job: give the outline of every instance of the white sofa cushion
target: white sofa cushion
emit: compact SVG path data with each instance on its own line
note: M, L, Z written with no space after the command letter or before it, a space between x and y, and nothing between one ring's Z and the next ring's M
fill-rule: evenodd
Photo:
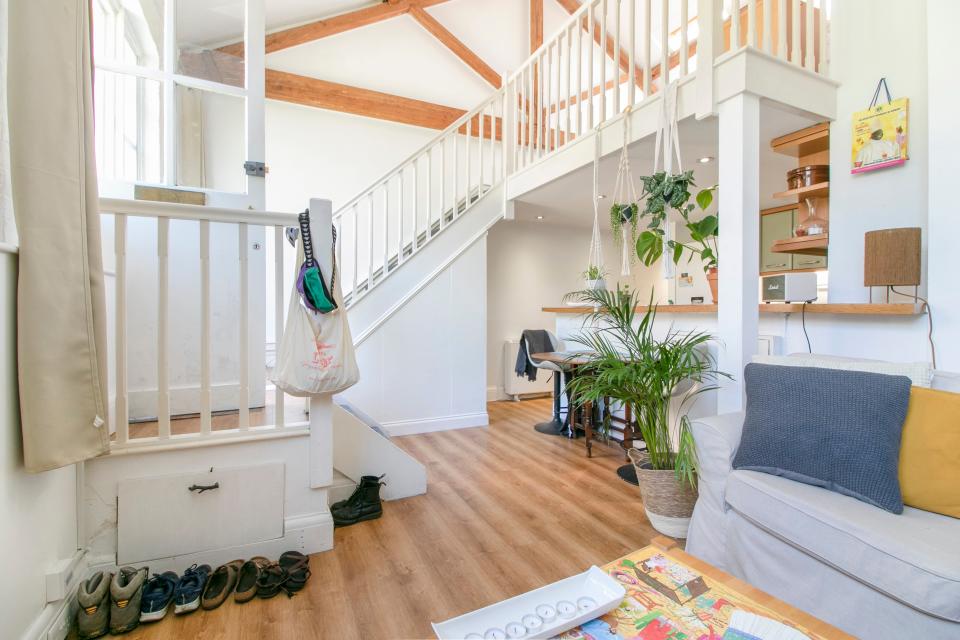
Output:
M737 470L728 477L725 497L728 505L743 517L788 543L825 562L873 588L922 612L956 622L960 619L960 520L945 516L907 507L901 515L896 515L846 496L817 487L758 472Z
M920 362L898 363L875 360L857 359L818 354L806 354L800 353L787 356L755 355L751 361L761 364L787 366L810 367L867 372L890 375L903 375L909 377L914 385L930 388L933 376L933 367L928 363Z

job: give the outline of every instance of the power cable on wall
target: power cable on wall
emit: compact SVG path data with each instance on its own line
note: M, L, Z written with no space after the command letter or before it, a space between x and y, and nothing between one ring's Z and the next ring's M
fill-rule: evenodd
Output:
M804 301L802 307L801 316L803 333L805 338L808 349L808 353L812 353L812 348L810 339L807 330L805 322L805 312L806 306L812 301Z
M930 345L932 364L933 368L937 369L936 360L936 354L933 336L933 325L932 310L928 301L924 298L918 295L900 292L894 287L890 285L890 290L896 294L908 297L912 297L923 302L923 309L925 309L928 317L928 341Z

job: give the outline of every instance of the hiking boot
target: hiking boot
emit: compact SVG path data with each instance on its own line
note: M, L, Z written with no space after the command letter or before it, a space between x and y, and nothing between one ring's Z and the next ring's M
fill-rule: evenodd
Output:
M201 607L206 610L211 610L220 606L236 588L240 570L244 564L244 560L238 559L222 565L215 570L208 579L201 598Z
M179 615L191 612L199 608L203 591L212 568L208 565L193 565L186 570L179 580L175 590L174 603L174 613Z
M138 569L131 567L123 567L114 575L110 585L111 604L109 626L111 634L121 634L131 631L139 625L141 612L141 601L144 587L148 573L148 568L144 567Z
M365 476L361 478L361 483L350 497L343 504L337 503L331 510L335 526L348 526L362 521L375 519L381 517L382 513L381 499L379 494L380 488L383 484L377 476Z
M158 621L165 617L173 600L178 578L177 574L173 572L166 572L162 574L155 574L147 582L143 591L140 610L140 622Z
M112 575L106 571L102 571L95 574L80 584L77 597L79 606L77 616L78 636L79 640L89 640L106 635L108 631L110 586Z
M330 506L331 512L344 508L346 506L352 501L356 500L362 487L379 485L384 476L382 475L378 477L376 476L365 475L361 477L360 483L348 499L342 500L339 501Z

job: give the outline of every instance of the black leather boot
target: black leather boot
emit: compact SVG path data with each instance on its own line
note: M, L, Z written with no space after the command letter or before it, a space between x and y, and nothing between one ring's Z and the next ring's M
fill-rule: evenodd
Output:
M334 504L331 508L331 512L335 526L345 526L368 520L379 518L382 514L382 505L379 493L382 484L381 480L383 476L362 476L361 482L353 493L348 499Z

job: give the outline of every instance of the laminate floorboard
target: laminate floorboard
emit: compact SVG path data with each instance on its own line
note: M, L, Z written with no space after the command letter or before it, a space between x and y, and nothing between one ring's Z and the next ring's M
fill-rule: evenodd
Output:
M248 640L433 638L430 621L441 621L605 563L648 544L656 534L643 512L638 489L619 480L614 470L626 461L619 447L594 444L594 458L587 459L582 438L574 441L535 433L532 425L548 418L551 406L549 398L525 401L488 403L490 426L394 438L395 442L426 465L428 472L428 494L385 504L383 518L336 530L334 550L310 556L312 576L304 590L291 599L284 596L237 605L230 600L215 611L199 611L183 617L169 615L161 622L141 626L126 637L133 639Z

